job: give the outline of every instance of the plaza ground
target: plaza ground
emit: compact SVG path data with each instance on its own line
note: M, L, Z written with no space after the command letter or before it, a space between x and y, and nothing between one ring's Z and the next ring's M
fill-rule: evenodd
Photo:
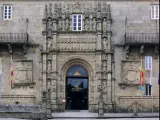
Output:
M116 119L106 119L109 120L159 120L159 118L118 118ZM21 119L7 118L0 118L0 120L30 120L28 119ZM94 120L92 119L49 119L52 120ZM107 120L105 119L99 119L102 120Z

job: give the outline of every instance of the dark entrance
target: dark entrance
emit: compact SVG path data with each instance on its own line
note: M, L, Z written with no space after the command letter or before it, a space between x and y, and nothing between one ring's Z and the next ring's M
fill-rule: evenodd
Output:
M68 69L67 73L66 82L66 109L71 110L87 110L88 108L88 73L86 69L82 66L78 65L75 65Z

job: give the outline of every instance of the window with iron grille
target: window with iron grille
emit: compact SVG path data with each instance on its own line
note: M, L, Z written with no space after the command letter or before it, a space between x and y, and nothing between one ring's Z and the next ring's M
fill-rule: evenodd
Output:
M3 20L11 20L12 18L12 5L4 5L3 8Z
M151 19L155 20L158 19L159 19L159 5L151 5Z
M149 84L145 84L145 95L147 96L151 96L152 90L152 86Z
M82 31L82 15L80 14L73 14L72 17L72 30L75 31Z

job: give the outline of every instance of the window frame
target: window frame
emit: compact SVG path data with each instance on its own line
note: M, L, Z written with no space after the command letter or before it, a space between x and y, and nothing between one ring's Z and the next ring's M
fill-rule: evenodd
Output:
M3 20L12 20L12 18L13 8L11 4L6 4L4 5L3 6ZM7 10L6 8L7 6ZM10 12L8 11L10 10ZM8 14L10 13L10 15ZM10 16L10 18L8 17ZM9 8L10 6L10 9ZM7 12L6 13L6 11L7 11Z
M150 8L151 6L150 12L150 16L151 20L159 20L159 6L158 4L151 4ZM156 9L157 7L158 9Z
M82 14L72 14L72 31L78 31L82 31L82 21L83 23L82 18ZM81 21L79 23L78 19L79 21L79 16L81 16ZM75 18L74 18L76 15L76 21L75 23ZM81 26L77 25L80 23L81 23ZM79 26L81 29L79 30ZM76 24L76 26L73 25ZM75 28L77 29L74 29Z
M145 56L145 61L144 59L145 66L145 70L152 70L152 65L153 67L152 62L152 58L153 60L152 56Z
M145 84L145 96L152 96L152 85L148 84Z

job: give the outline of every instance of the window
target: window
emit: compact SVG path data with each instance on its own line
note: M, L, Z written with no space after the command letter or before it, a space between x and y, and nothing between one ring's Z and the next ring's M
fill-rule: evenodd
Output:
M3 10L3 20L11 20L12 18L12 5L4 5Z
M159 5L151 5L151 19L159 19Z
M145 84L145 95L147 96L151 96L151 90L152 86L148 84Z
M82 15L80 14L75 14L73 15L72 16L72 30L75 31L82 31Z
M152 70L152 56L145 56L145 70Z

